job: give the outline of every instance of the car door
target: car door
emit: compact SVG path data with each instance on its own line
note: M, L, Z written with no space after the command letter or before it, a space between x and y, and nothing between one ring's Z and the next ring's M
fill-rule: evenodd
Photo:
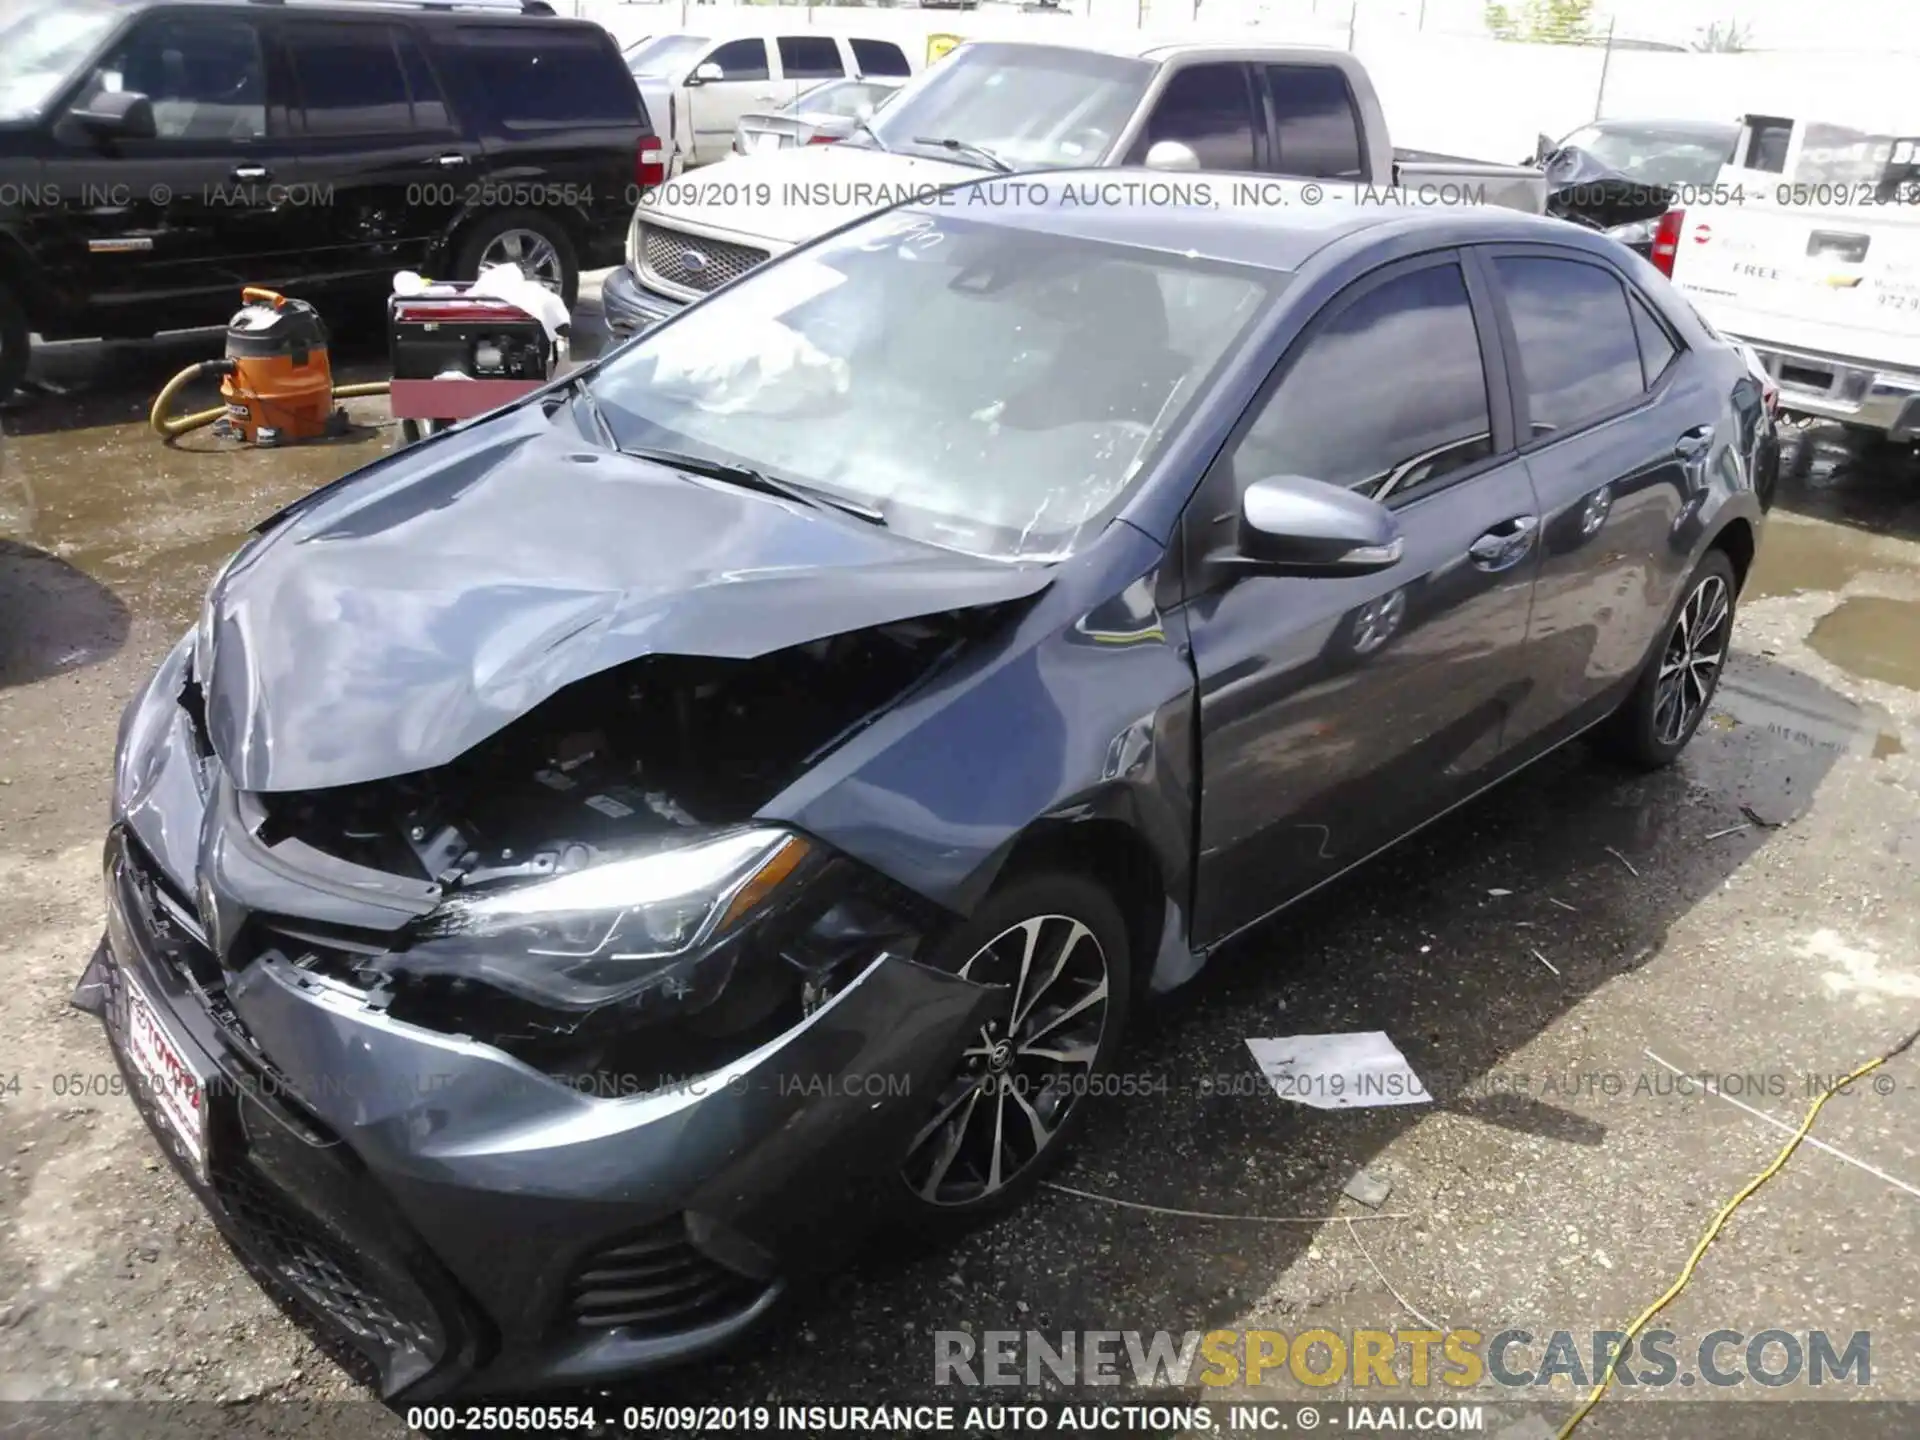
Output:
M1344 73L1334 65L1270 64L1257 67L1259 86L1272 131L1264 169L1287 176L1362 180L1366 177L1365 147L1360 108Z
M1206 62L1177 66L1163 77L1157 94L1150 100L1148 114L1128 154L1128 165L1143 165L1154 145L1169 141L1188 147L1203 170L1248 173L1260 169L1266 153L1266 123L1258 104L1249 67L1239 62Z
M729 151L740 118L747 113L775 108L785 101L772 67L766 38L755 36L724 41L708 52L701 64L718 65L721 78L689 83L687 92L696 163L706 163L724 158Z
M776 43L781 78L776 87L782 105L790 103L803 93L828 80L844 78L847 73L839 45L833 37L817 35L805 36L779 36Z
M59 231L50 265L80 278L102 333L149 333L157 324L192 325L216 322L239 306L239 288L297 273L306 220L272 183L286 115L279 96L269 94L269 63L256 19L230 12L171 10L147 15L77 89L69 105L83 107L104 91L136 92L151 101L155 134L99 139L67 114L55 122L44 179L60 198Z
M408 26L376 17L367 19L287 20L277 27L294 85L290 149L297 199L308 207L311 276L318 282L385 279L398 269L420 268L483 175L480 143L463 136L424 50Z
M1465 797L1500 771L1506 720L1530 689L1526 644L1537 504L1515 441L1503 359L1478 272L1451 251L1388 266L1345 288L1295 341L1201 485L1183 520L1188 624L1199 693L1201 800L1195 933L1205 944L1238 930ZM1393 568L1370 576L1307 579L1251 574L1218 564L1232 548L1242 489L1257 478L1299 476L1352 487L1381 498L1401 525L1405 551Z
M1697 376L1677 338L1643 297L1601 258L1552 247L1502 245L1482 252L1514 375L1526 466L1541 503L1542 535L1529 649L1537 683L1514 722L1515 742L1537 751L1609 709L1642 663L1686 576L1690 544L1681 522L1713 456L1720 398Z

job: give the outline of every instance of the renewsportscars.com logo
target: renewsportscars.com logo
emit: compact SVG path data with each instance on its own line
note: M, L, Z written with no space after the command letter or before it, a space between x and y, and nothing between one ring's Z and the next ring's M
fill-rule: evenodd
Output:
M1715 1330L1689 1347L1671 1330L1651 1330L1628 1342L1621 1331L1534 1333L1513 1327L1490 1335L1477 1330L1305 1330L1292 1335L1276 1330L1142 1331L940 1331L933 1334L935 1385L1037 1387L1047 1383L1151 1387L1298 1385L1421 1389L1435 1384L1464 1389L1489 1383L1507 1389L1545 1387L1560 1379L1582 1388L1598 1382L1617 1351L1614 1384L1647 1388L1756 1385L1773 1388L1795 1385L1871 1384L1870 1332L1851 1332L1840 1342L1825 1332Z

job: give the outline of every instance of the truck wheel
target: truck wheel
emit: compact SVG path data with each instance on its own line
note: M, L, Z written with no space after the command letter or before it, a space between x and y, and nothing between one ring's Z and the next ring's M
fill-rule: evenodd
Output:
M17 387L24 377L29 359L30 329L26 316L4 283L0 283L0 400L5 400Z
M577 303L580 274L576 249L563 228L549 218L533 211L518 211L495 216L478 223L461 242L455 261L457 279L472 280L484 266L502 263L516 263L523 272L560 294L570 309Z

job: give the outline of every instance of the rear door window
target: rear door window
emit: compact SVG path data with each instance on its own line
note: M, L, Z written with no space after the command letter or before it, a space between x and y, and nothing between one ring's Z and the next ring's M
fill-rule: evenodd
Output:
M888 42L855 38L849 41L858 73L865 76L907 77L912 71L905 54L898 45Z
M807 37L782 36L777 40L783 75L786 79L811 80L841 78L845 73L838 46L832 38L819 36Z
M1263 68L1275 126L1277 155L1270 169L1285 175L1347 179L1364 179L1359 111L1345 76L1336 68L1325 65L1270 65Z
M403 133L415 128L409 88L395 42L394 26L304 22L287 25L284 32L304 110L304 132L314 136L367 135Z
M1174 72L1155 103L1144 135L1136 148L1135 164L1141 162L1152 145L1168 140L1189 146L1204 170L1249 172L1255 168L1256 113L1245 67L1235 62L1188 65Z
M1531 433L1535 437L1577 429L1639 397L1645 389L1639 341L1621 281L1606 268L1576 260L1512 254L1494 257L1493 266L1504 294L1517 341L1519 366L1528 396Z
M461 27L456 34L474 100L510 128L602 123L634 123L641 111L633 79L612 45L586 29L477 25Z

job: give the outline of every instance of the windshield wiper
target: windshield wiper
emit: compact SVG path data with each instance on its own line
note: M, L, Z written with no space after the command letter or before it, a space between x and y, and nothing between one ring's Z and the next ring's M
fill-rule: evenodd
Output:
M856 132L863 132L872 140L876 147L886 153L895 153L891 149L878 134L867 120L863 119L857 122L854 128Z
M576 405L586 416L601 443L609 449L618 451L620 446L610 424L606 419L583 376L573 383L570 388Z
M669 449L620 445L615 447L622 454L709 478L793 500L815 507L828 506L885 529L888 521L880 510L828 491L770 475L756 468Z
M911 143L941 148L953 153L971 156L984 161L998 172L1005 174L1014 173L1014 167L987 148L967 141L951 138L915 136Z

